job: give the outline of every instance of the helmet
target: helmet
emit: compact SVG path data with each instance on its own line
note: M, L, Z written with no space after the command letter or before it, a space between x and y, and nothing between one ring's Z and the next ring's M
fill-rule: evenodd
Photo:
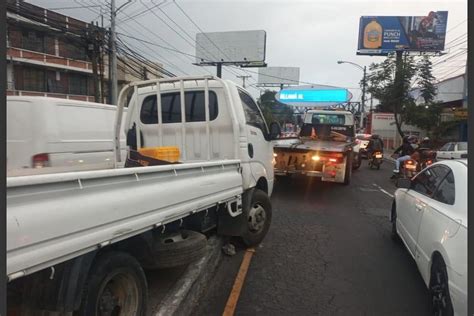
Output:
M424 136L423 141L428 141L431 139L429 137L425 137Z
M409 142L409 136L404 136L403 138L403 142Z
M372 134L371 138L374 139L378 139L379 137L379 135L377 134Z
M413 135L412 135L408 137L408 141L412 143L413 143L417 142L417 137Z

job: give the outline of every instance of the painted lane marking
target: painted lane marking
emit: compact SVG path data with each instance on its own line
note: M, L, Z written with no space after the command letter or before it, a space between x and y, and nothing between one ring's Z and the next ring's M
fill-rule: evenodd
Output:
M376 187L382 192L392 198L394 197L394 195L388 192L378 185L376 184L372 184Z
M233 316L236 308L241 291L243 285L245 281L246 276L252 257L255 252L255 248L251 248L246 250L239 271L237 275L231 292L228 299L222 316Z

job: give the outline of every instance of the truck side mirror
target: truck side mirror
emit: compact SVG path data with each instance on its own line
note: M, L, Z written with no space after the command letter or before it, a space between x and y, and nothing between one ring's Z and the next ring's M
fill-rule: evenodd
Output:
M276 122L272 122L270 125L270 139L273 140L278 139L281 134L281 129L278 123Z

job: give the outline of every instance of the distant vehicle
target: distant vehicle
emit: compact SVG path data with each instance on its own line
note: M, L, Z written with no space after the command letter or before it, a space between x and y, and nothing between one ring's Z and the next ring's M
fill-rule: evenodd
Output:
M392 237L396 240L401 239L416 263L426 285L429 289L435 315L467 315L467 180L468 165L466 158L462 160L437 162L421 172L412 179L399 179L391 211Z
M293 174L299 174L311 177L319 177L323 181L349 184L352 176L352 170L360 167L360 159L355 145L355 128L354 115L348 111L326 110L310 110L305 113L303 120L303 124L298 138L291 141L285 141L276 142L274 146L274 157L275 175L280 176L290 176Z
M113 167L114 155L114 145L113 141L116 107L111 105L89 102L55 98L24 96L7 96L7 176L14 176L87 170L105 169ZM121 132L122 157L126 157L125 133Z
M460 159L467 158L468 151L468 147L467 142L451 142L447 143L443 146L437 151L436 158L440 160L445 159Z
M370 134L356 134L356 144L358 144L359 148L359 153L361 158L368 158L367 153L367 146L370 140L372 135Z

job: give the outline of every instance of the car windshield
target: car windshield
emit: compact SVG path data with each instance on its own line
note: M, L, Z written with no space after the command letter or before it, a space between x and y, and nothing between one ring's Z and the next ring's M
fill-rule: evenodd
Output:
M467 143L468 142L461 142L459 143L458 144L458 150L461 151L468 150Z

